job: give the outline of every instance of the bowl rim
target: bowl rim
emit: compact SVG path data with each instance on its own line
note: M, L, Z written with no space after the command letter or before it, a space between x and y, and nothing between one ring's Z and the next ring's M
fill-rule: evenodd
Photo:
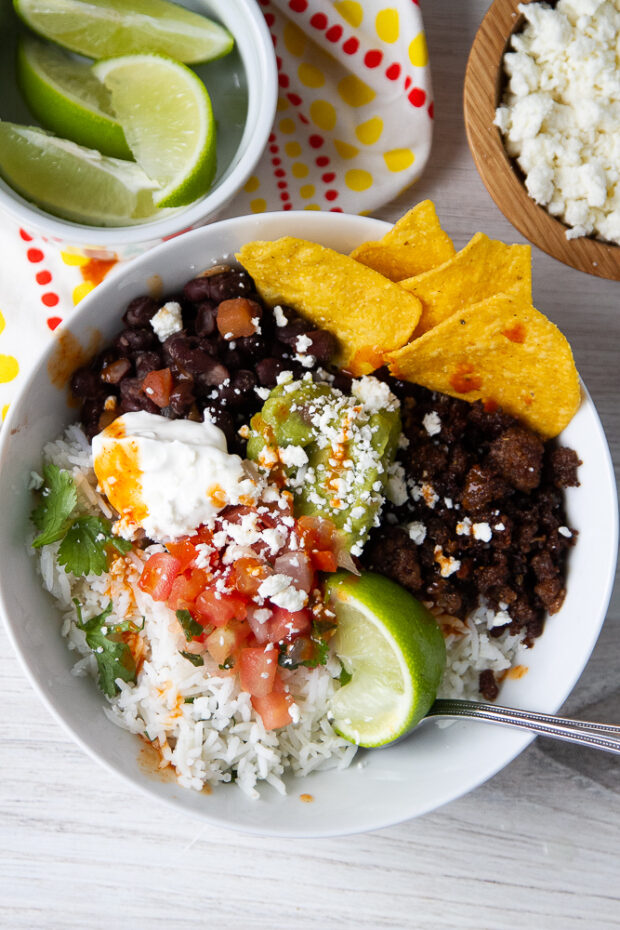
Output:
M178 810L214 825L257 835L312 838L350 835L388 827L431 811L479 786L512 761L535 738L531 734L519 731L512 732L509 746L487 760L484 769L462 775L457 790L448 789L414 810L390 817L369 809L365 811L359 824L352 828L330 828L312 821L304 830L279 824L232 823L228 817L206 806L198 812L185 802L185 792L180 797L163 793L151 779L134 777L117 766L95 745L90 745L56 707L52 694L48 695L28 664L27 657L20 647L10 614L4 584L0 588L0 611L9 639L27 678L44 704L73 740L91 757L132 786ZM180 251L183 245L251 222L254 228L269 235L271 224L301 225L307 238L321 240L326 222L343 227L354 219L361 236L368 232L368 238L377 238L390 228L391 224L375 219L344 214L309 213L305 211L236 217L187 233L180 239L175 239L173 248ZM598 622L587 632L579 666L569 680L564 681L561 700L548 701L541 711L554 713L572 690L585 667L599 635L613 588L618 542L618 524L617 507L612 507L609 516L610 536L608 549L602 556L604 582L596 593ZM55 344L53 339L29 373L10 409L0 435L0 472L8 453L12 432L18 427L21 402L30 391L42 367L47 365ZM587 390L583 387L583 403L601 442L602 460L610 496L617 498L611 457L599 416ZM117 290L120 274L109 278L82 302L76 313L57 329L57 334L71 330L77 318L92 314L91 305L96 306ZM164 252L171 248L172 243L163 243L126 265L129 274L142 266L150 270ZM116 295L114 312L121 313L123 298L120 293ZM207 255L204 263L217 256Z
M502 61L512 34L520 28L524 18L518 11L518 6L538 0L494 0L476 33L467 62L463 92L464 121L469 147L478 172L488 192L503 214L524 237L555 259L580 271L610 280L620 280L620 246L589 237L566 239L567 226L530 197L505 149L499 128L493 123L496 107L499 103L502 83Z
M267 142L275 117L278 93L277 65L271 36L259 6L252 0L237 0L231 7L219 0L221 9L229 12L232 18L243 23L247 31L241 38L231 30L247 76L248 98L244 129L235 154L221 182L200 199L163 218L133 225L112 227L88 225L56 217L33 204L0 179L0 208L17 222L39 233L42 237L76 246L110 248L137 245L160 239L170 238L209 220L222 210L241 189L257 164ZM212 14L224 19L219 9Z

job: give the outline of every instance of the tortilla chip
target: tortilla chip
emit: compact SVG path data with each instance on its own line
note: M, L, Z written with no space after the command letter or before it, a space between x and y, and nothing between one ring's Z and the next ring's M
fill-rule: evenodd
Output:
M420 298L424 309L414 336L419 337L452 315L495 294L510 292L531 304L531 248L526 245L510 245L490 239L482 233L476 233L468 244L451 259L440 266L421 275L399 282L399 286Z
M421 274L448 261L456 253L451 240L441 227L432 201L426 200L418 204L402 217L380 241L372 241L364 243L351 252L351 257L382 274L393 281L398 281Z
M274 242L258 241L244 245L236 257L253 278L261 297L271 306L281 303L291 306L316 326L332 332L339 339L339 350L335 363L356 375L367 374L382 365L385 352L398 348L408 341L419 320L422 307L418 299L373 270L342 254L318 244L290 237L284 237Z
M480 399L491 407L496 404L546 438L557 435L568 424L580 405L580 383L569 344L558 328L530 304L504 294L497 294L450 317L419 338L389 355L390 371L397 377L470 402Z

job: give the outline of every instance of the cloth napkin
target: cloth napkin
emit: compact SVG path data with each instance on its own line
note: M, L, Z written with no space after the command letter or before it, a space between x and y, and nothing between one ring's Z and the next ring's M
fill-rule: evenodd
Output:
M280 96L272 134L256 170L222 216L231 216L275 210L305 209L368 214L395 197L419 177L428 159L432 137L433 104L426 42L418 0L259 0L276 52ZM99 283L115 263L93 260L72 250L63 250L19 227L8 217L0 217L0 420L5 418L11 401L39 354L44 350L57 326L70 315L76 304Z

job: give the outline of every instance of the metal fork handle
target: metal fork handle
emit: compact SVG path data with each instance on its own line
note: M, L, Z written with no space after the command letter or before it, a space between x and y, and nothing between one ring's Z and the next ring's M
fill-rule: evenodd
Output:
M620 726L570 719L534 712L463 700L439 699L434 702L426 716L461 717L484 720L488 722L516 727L532 731L538 734L615 753L620 755Z

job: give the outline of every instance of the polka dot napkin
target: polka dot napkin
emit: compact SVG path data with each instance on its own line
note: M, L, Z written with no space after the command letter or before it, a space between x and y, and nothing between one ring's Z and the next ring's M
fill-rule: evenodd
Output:
M274 210L306 209L369 214L417 180L428 159L432 137L433 106L425 36L418 0L259 0L275 47L280 92L276 117L269 143L256 171L223 215L230 216ZM32 364L48 342L54 329L115 264L63 251L17 227L10 219L0 217L0 419L4 418L12 399Z

